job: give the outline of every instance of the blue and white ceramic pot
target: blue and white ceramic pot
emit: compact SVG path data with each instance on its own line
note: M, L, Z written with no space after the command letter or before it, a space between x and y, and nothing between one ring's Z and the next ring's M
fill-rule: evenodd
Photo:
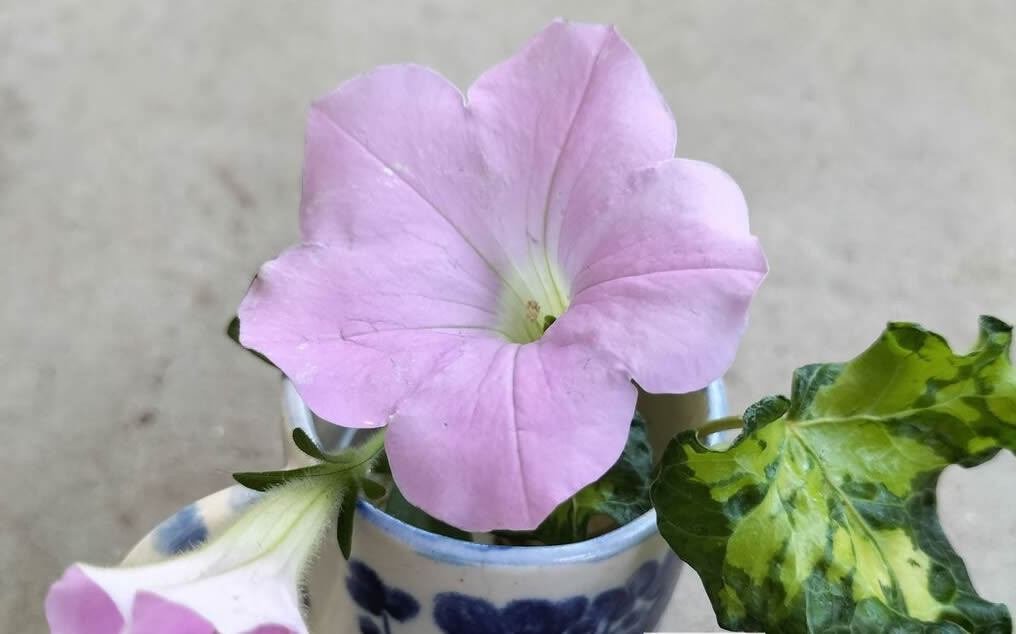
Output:
M317 634L640 634L654 629L670 600L682 565L657 532L654 510L627 525L585 542L556 546L530 547L486 545L447 538L409 526L362 500L358 503L351 559L344 562L336 547L324 547L311 572L308 596L310 629ZM235 485L188 506L158 526L135 547L125 560L126 564L150 563L198 545L229 524L258 495ZM700 393L640 404L656 431L658 450L677 429L725 415L726 404L722 386L719 381ZM316 420L287 381L283 392L283 418L288 467L301 466L309 461L290 444L291 429L298 426L325 447L337 448L350 440L352 432Z

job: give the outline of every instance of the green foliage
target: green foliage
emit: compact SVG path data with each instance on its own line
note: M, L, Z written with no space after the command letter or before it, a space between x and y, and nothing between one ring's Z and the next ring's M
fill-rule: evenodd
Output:
M336 522L336 527L337 539L341 554L348 561L350 557L352 541L353 526L355 514L355 509L358 492L356 486L352 486L344 491L340 505L339 513Z
M542 331L545 333L556 320L556 317L552 315L546 315L543 322Z
M471 535L466 532L445 523L431 516L424 511L413 505L406 499L397 486L393 485L385 510L390 515L406 523L429 532L464 541L472 541Z
M679 435L668 447L652 492L661 533L680 557L699 572L721 625L727 629L784 632L1011 632L1012 623L1005 606L984 601L975 592L963 563L944 535L937 516L935 489L942 470L951 463L969 467L985 462L1003 448L1016 450L1016 376L1008 359L1012 328L994 318L982 317L978 342L968 355L955 355L942 337L911 323L893 323L867 351L848 363L807 365L794 373L791 399L770 396L745 411L743 435L725 452L703 447L693 431Z
M333 478L343 473L343 469L330 464L320 464L312 466L294 469L257 472L238 472L233 474L233 478L242 485L253 490L263 492L275 487L296 480L325 477Z
M511 543L523 543L538 542L549 545L572 543L591 538L591 521L598 516L606 516L618 525L624 525L651 509L650 494L653 472L653 457L645 422L637 413L632 422L625 448L618 460L600 479L584 488L556 508L534 531L518 532L497 532L498 536Z
M384 430L378 432L362 445L348 448L336 454L327 454L317 447L304 431L298 428L292 434L294 442L301 451L323 462L311 466L288 470L281 470L258 472L239 472L233 474L234 479L248 488L259 491L263 491L296 479L326 477L335 478L355 484L360 480L365 479L383 449Z
M372 500L377 500L383 498L387 492L385 487L381 484L367 477L359 479L358 483L364 495Z
M326 453L320 449L303 429L298 428L294 428L292 434L292 439L299 450L305 454L322 462L337 463L341 464L343 460L352 457L352 453L348 451L345 455L341 454L332 455Z

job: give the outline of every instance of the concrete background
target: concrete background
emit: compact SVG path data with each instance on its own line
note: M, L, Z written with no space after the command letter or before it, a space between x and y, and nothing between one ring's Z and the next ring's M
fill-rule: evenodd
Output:
M1016 321L1011 273L1016 265L1016 2L572 2L489 5L474 1L341 3L157 0L142 3L0 0L0 506L0 631L44 632L41 604L47 586L74 560L113 563L143 533L178 506L228 484L230 470L278 466L276 376L229 343L221 332L258 265L295 240L304 119L309 101L355 73L383 63L412 61L436 67L464 88L480 71L511 53L554 16L616 23L644 58L679 121L679 154L715 162L733 174L747 194L754 228L768 251L773 271L754 304L751 326L728 382L735 411L765 394L788 391L790 370L806 362L847 359L873 341L887 319L920 320L965 348L972 340L982 311ZM983 595L1016 608L1016 460L1007 454L972 472L949 471L942 485L944 519ZM665 625L672 630L716 628L697 577L686 575Z

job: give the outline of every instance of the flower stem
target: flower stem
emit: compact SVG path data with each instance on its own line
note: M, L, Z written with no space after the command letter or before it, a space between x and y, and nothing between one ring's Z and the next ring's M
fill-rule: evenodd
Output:
M731 416L709 421L695 429L697 437L702 440L714 433L742 428L744 423L742 418L738 416Z
M369 437L363 444L356 448L360 455L370 460L377 457L384 447L384 438L388 427L382 427Z

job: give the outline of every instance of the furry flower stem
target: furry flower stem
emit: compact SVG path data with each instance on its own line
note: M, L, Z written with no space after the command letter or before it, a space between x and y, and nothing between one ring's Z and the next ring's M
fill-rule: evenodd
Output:
M362 445L347 448L336 454L325 453L303 430L298 428L293 431L293 441L299 449L320 462L308 467L278 471L233 473L234 478L242 485L257 491L268 491L295 481L313 481L331 488L337 497L339 511L336 523L337 542L345 559L350 558L353 526L356 502L361 491L374 498L385 493L384 487L369 477L371 470L384 448L385 428L371 435Z

